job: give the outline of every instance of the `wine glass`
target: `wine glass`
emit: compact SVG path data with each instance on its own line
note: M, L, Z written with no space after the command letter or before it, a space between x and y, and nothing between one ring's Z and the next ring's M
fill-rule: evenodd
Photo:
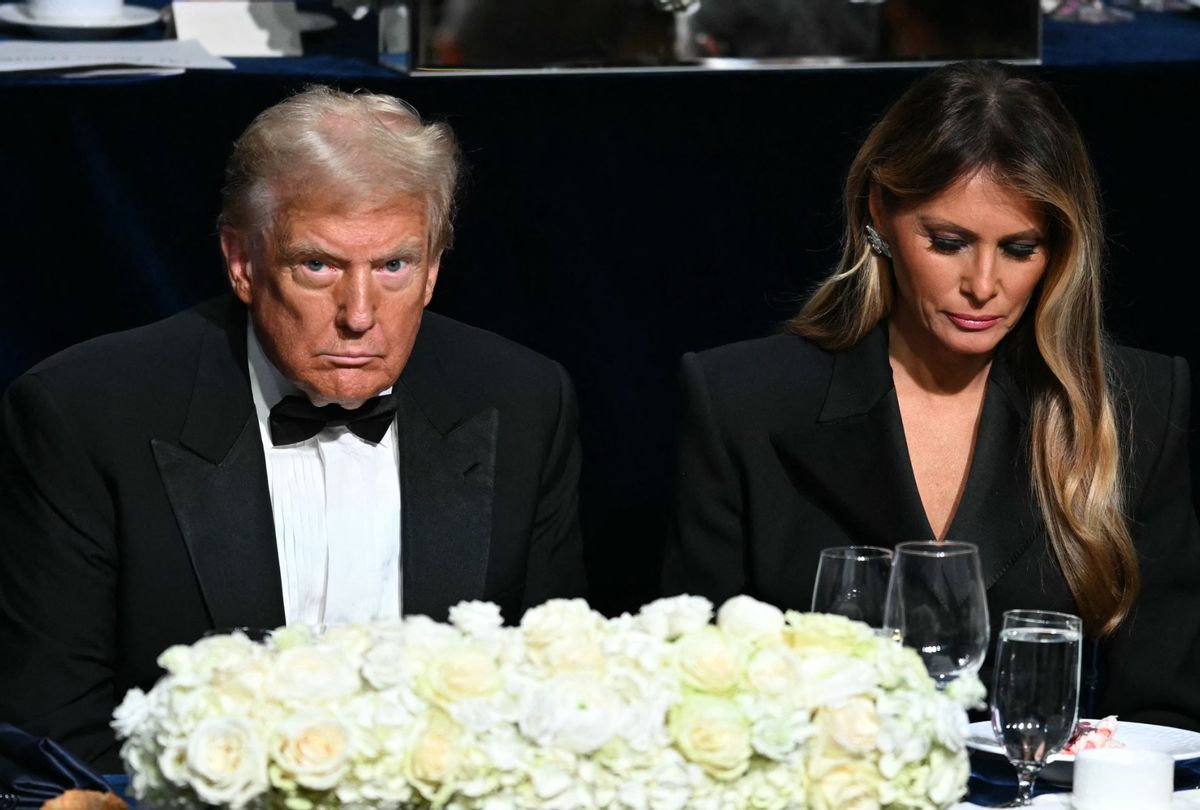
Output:
M867 624L874 628L882 628L887 590L893 555L891 550L875 546L852 545L826 548L821 551L812 595L811 610L815 612L841 615Z
M1018 793L1015 799L1003 807L1022 807L1031 805L1034 782L1050 756L1059 752L1070 739L1077 721L1081 659L1082 623L1079 617L1065 613L1036 610L1011 610L1005 612L997 645L991 715L993 730L1017 772Z
M972 543L958 542L913 541L897 544L888 588L884 626L893 636L918 652L938 687L943 688L960 675L977 673L987 652L990 631L986 598L977 547Z

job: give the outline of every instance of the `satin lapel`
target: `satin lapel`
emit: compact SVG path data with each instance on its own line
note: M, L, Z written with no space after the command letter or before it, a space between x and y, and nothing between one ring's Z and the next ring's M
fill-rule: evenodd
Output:
M1004 352L998 352L991 370L970 469L962 498L947 532L947 539L975 543L979 548L983 578L987 587L992 587L1010 568L1035 539L1042 526L1030 486L1027 431L1027 402L1010 373Z
M420 614L444 621L448 607L462 600L483 599L491 538L499 412L491 407L469 415L448 386L440 366L427 324L401 377L397 421L400 444L402 512L403 608L405 614Z
M817 421L771 437L777 454L799 491L816 500L821 509L839 522L852 542L890 547L901 541L931 538L932 534L916 488L888 361L886 336L881 325L857 345L834 356L829 386Z
M188 550L214 627L274 628L285 623L280 576L263 449L249 389L245 355L245 316L239 305L233 304L223 320L216 317L203 336L192 399L179 442L152 440L152 448L167 495Z

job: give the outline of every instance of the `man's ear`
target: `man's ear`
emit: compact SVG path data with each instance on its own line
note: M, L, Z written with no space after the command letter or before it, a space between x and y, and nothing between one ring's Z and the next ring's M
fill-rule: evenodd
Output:
M425 286L424 305L428 305L432 297L439 273L442 254L439 253L429 264L425 281Z
M225 226L221 228L220 239L221 247L225 260L227 275L234 293L243 303L249 305L253 298L253 255L252 239L231 227Z

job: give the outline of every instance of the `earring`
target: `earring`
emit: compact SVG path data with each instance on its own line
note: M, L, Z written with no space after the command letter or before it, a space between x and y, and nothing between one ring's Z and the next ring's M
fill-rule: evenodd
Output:
M874 228L871 224L865 224L865 230L866 240L874 252L888 258L892 258L892 252L890 246Z

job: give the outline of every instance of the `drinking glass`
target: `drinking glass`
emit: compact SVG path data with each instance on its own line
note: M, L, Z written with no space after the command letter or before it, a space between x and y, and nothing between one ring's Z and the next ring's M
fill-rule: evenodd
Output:
M990 631L986 598L977 546L964 542L913 541L897 544L888 588L884 626L893 636L918 652L938 687L943 688L960 675L977 673L987 652Z
M875 546L852 545L826 548L821 550L812 597L811 608L813 612L836 614L866 623L874 628L882 628L888 583L893 557L892 550Z
M1034 782L1050 756L1059 752L1070 739L1077 721L1081 659L1082 623L1080 618L1071 614L1037 610L1011 610L1005 612L997 645L991 713L992 726L1018 776L1018 793L1015 799L1003 807L1022 807L1031 805Z

